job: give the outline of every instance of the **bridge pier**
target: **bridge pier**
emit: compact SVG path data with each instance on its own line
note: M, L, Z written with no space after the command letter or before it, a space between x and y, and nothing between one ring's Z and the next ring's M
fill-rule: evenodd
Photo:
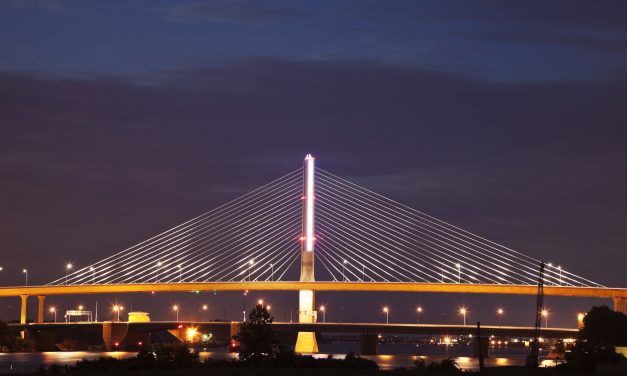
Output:
M613 298L614 308L615 312L620 312L624 314L627 314L627 299L625 298Z
M379 339L377 334L373 333L362 333L360 336L360 355L377 355L378 351L378 345Z
M303 207L301 258L301 267L300 282L314 282L314 214L314 158L308 154L305 159L304 166ZM317 313L315 303L315 292L312 290L299 290L299 323L316 323ZM294 351L298 353L318 353L318 347L315 332L299 332Z
M21 295L20 294L21 302L21 308L20 323L22 324L26 324L27 318L27 304L28 298L29 296L25 294ZM22 338L25 338L25 331L21 330L23 331L19 331Z
M46 296L44 295L38 295L38 310L37 323L43 323L44 321L44 304Z
M116 349L123 345L123 342L126 338L128 333L129 327L128 323L124 323L114 322L107 321L102 323L102 332L103 340L105 347L106 351L111 351L112 349Z

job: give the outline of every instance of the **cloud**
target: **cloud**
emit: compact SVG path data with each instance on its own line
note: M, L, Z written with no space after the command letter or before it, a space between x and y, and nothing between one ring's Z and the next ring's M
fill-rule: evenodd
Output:
M300 11L295 9L289 2L285 3L273 4L268 2L251 0L209 0L211 1L178 4L174 6L162 10L170 20L177 22L198 22L205 21L225 23L248 24L261 24L283 19L288 19L301 18L306 15Z

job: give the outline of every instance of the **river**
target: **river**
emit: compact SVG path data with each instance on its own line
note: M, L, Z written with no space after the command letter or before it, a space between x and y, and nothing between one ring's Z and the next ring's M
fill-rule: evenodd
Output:
M463 345L446 346L420 345L393 343L381 343L379 347L379 355L371 355L362 357L376 361L381 369L388 370L403 367L412 367L418 351L428 363L452 357L462 369L471 370L478 370L478 359L472 357L472 347ZM110 352L82 351L65 352L6 353L0 353L0 374L33 372L42 367L48 367L53 364L66 365L72 365L83 359L97 359L104 356L120 358L134 357L137 353L124 351ZM517 365L524 365L528 349L522 348L497 348L491 350L491 356L485 359L486 367ZM350 351L358 352L359 344L343 343L320 343L320 353L314 357L326 357L330 355L337 358L342 358ZM200 352L201 359L211 358L216 359L230 359L238 357L236 353L231 353L221 349L211 349L211 351L204 351ZM554 362L547 359L542 359L542 366L553 366Z

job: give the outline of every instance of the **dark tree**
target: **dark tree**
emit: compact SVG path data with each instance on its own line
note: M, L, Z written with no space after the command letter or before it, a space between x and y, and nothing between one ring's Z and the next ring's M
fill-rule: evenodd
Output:
M612 363L623 357L615 352L615 346L623 346L627 345L627 316L619 312L615 312L606 306L595 307L585 316L583 322L584 326L579 333L577 342L566 356L568 367L574 369L591 371L596 368L596 364L603 363Z
M256 362L266 360L275 360L279 354L278 339L272 327L273 318L269 313L266 306L262 304L258 304L251 310L248 320L242 323L239 334L233 338L240 342L241 348L239 355L240 360L250 362Z

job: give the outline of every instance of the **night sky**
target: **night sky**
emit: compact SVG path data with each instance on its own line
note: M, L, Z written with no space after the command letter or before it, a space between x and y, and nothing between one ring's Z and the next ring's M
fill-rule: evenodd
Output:
M63 275L66 261L83 267L195 216L301 166L304 154L313 153L320 167L415 208L534 257L560 264L569 270L604 285L627 287L627 199L627 1L320 1L152 1L110 2L47 0L0 0L0 251L0 285L23 284L22 268L28 267L30 284L44 284ZM425 306L424 322L461 323L455 311L463 303L470 309L469 321L495 322L495 307L505 306L507 323L533 325L534 297L409 294L360 294L320 293L317 300L328 305L327 321L382 321L381 306L390 304L392 322L413 322L415 305ZM182 318L195 318L202 303L210 304L212 318L241 319L242 293L166 295L74 296L47 300L64 310L81 303L92 309L98 299L101 318L110 316L109 303L117 302L151 312L153 319L172 319L168 305L180 302ZM550 325L575 326L576 312L610 300L549 297ZM297 293L251 293L271 301L278 320L289 320L289 309L297 310ZM18 319L18 298L0 300L0 319ZM29 317L35 318L35 302L32 298Z

